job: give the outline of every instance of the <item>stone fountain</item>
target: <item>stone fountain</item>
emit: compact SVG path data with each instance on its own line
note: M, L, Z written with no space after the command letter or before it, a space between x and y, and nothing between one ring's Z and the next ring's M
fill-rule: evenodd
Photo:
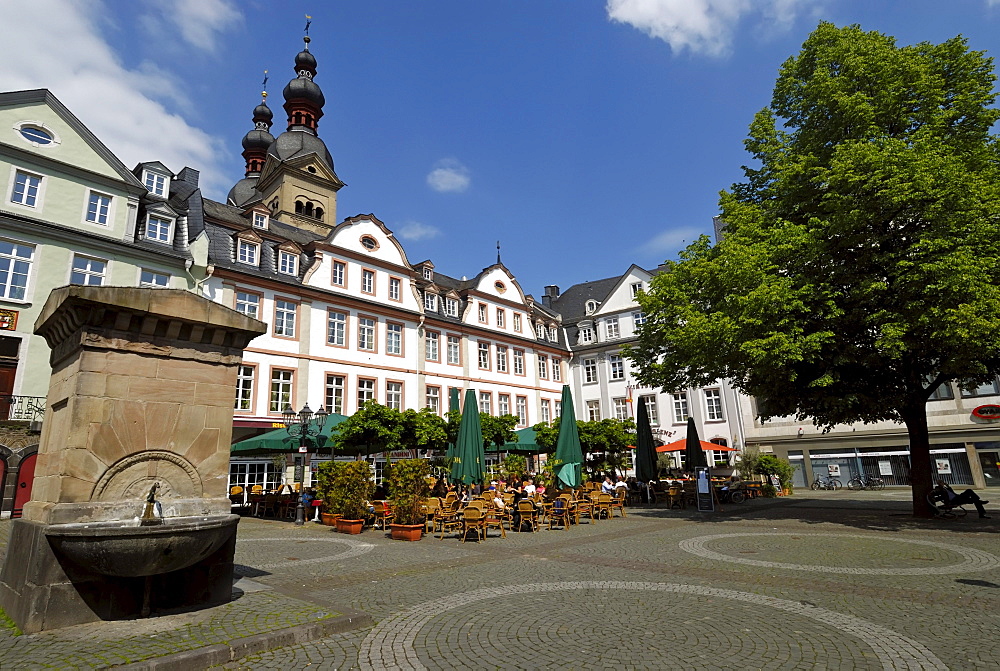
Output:
M0 605L26 634L96 620L131 618L165 610L197 608L230 600L238 516L231 514L227 485L236 375L246 344L267 329L263 323L183 290L69 286L52 291L34 327L50 346L52 372L32 494L21 519L13 521L0 581Z

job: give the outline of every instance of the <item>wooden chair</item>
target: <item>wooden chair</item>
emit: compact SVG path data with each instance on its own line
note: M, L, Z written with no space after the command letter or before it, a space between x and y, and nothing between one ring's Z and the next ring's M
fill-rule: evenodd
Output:
M686 508L686 498L684 494L684 490L678 486L672 486L668 489L667 498L668 506L672 509L675 507L682 508Z
M425 532L429 533L433 533L434 527L434 520L436 515L440 514L441 508L441 503L439 499L435 498L429 498L424 501L422 508L425 515Z
M614 511L617 509L622 517L627 516L625 511L626 497L627 493L625 488L616 488L615 496L612 498L611 505L612 517Z
M522 530L524 525L527 524L532 532L538 531L538 510L534 504L530 501L522 500L518 502L517 510L518 524L518 531Z
M263 494L263 486L259 484L256 484L251 486L250 494L255 495L259 495Z
M598 496L596 503L592 504L592 516L595 511L598 519L603 518L610 519L612 516L612 509L613 497L609 494L604 493Z
M588 515L592 523L598 519L596 502L592 499L588 497L577 499L571 506L571 510L574 522L579 525L581 516Z
M277 495L271 494L267 494L257 500L254 515L264 517L269 516L276 516L277 514L278 499Z
M551 530L555 524L559 524L567 530L571 522L571 510L570 499L565 496L560 496L554 501L552 506L548 513L548 518L549 530Z
M465 542L470 531L475 531L477 534L477 543L486 538L486 516L481 508L476 506L468 505L462 512L462 541Z
M506 538L504 523L510 525L512 521L509 508L501 509L493 503L492 503L485 513L485 525L487 532L491 528L497 528L501 533L501 538Z
M380 528L380 523L382 529L387 528L387 524L391 522L394 516L387 502L383 501L373 501L374 513L374 519L373 528Z

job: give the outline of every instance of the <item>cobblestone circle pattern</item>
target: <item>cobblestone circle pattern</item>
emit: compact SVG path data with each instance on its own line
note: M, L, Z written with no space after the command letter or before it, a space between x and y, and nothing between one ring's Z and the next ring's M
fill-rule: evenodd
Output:
M933 670L947 669L946 665L927 648L918 642L865 619L832 611L810 604L745 592L692 585L626 581L577 581L515 585L478 589L425 602L390 616L378 624L363 641L359 650L358 661L361 668L411 670L421 670L429 668L421 661L418 642L428 630L440 629L435 619L450 611L488 600L492 603L505 603L504 599L519 595L586 590L594 590L619 594L623 591L667 593L724 599L771 608L807 618L861 641L869 647L876 663L884 670ZM435 655L436 663L448 665L455 661L473 667L494 664L496 659L485 659L478 646L463 637L461 627L448 631L429 631L429 640L440 640L442 632L448 641L447 660ZM536 630L531 646L537 653L549 647L548 642L573 635L574 622L568 621L561 626L548 625ZM681 644L687 635L681 629L675 639ZM469 622L465 628L474 629L476 624ZM738 649L732 656L739 658Z
M956 574L994 569L1000 566L1000 558L985 551L938 542L882 536L864 536L849 534L811 534L779 532L773 533L755 532L705 535L679 541L680 550L711 560L762 567L839 574L876 575L911 575ZM710 550L707 546L714 541L740 537L794 537L813 543L831 538L841 538L861 540L869 543L873 540L889 543L898 542L925 546L960 555L964 560L958 563L943 566L878 568L797 564L759 560L733 556Z
M304 537L296 539L296 543L317 542L338 543L348 545L347 549L339 553L306 559L297 559L266 564L254 563L252 568L259 569L271 569L285 566L311 564L328 562L334 560L345 560L365 554L374 549L375 545L361 541L347 538L326 538ZM238 539L236 543L253 543L258 544L266 542L273 542L288 543L288 538L251 538L249 539Z

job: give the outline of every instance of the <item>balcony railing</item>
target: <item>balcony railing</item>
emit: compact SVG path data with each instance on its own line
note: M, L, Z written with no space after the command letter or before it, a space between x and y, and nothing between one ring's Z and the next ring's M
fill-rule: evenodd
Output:
M46 397L0 395L0 420L38 422L43 420L46 407Z

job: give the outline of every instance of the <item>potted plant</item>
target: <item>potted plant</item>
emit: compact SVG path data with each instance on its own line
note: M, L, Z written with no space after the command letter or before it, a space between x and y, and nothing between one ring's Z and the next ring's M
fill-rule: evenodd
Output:
M364 460L344 462L331 461L320 464L317 470L317 490L328 513L339 517L335 519L336 528L339 532L356 534L361 532L368 501L373 493L373 484L370 465Z
M392 539L403 540L420 540L425 525L424 500L430 495L427 479L430 474L430 463L424 459L407 459L394 462L388 471L389 499L390 506L395 520L389 525Z

